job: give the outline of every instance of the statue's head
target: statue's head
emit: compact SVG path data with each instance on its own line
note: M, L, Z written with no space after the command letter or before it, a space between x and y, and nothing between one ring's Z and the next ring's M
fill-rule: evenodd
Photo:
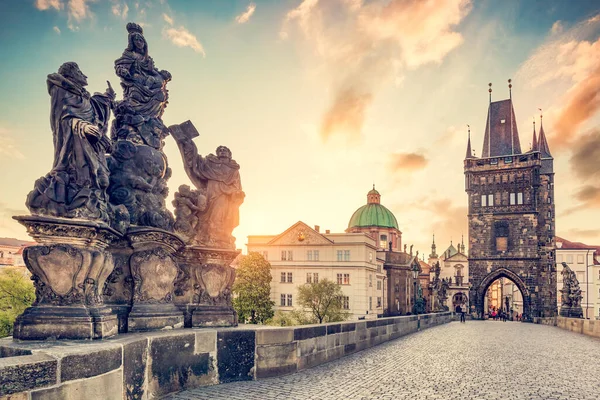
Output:
M231 159L232 157L232 153L228 147L224 146L218 146L216 150L216 154L219 159L224 158Z
M143 35L143 30L141 26L132 22L127 24L127 31L129 32L128 41L128 45L127 50L135 52L144 55L148 55L148 45Z
M58 73L63 76L76 83L82 86L86 86L88 84L87 80L87 76L84 75L78 66L76 62L66 62L59 67Z

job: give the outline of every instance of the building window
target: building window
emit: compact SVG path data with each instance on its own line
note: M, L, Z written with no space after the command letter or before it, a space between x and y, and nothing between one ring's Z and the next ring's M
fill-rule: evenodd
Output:
M319 250L314 250L313 253L314 261L319 261Z
M337 274L337 283L338 285L342 285L343 283L343 275L341 274Z
M506 252L508 249L508 245L509 227L507 221L497 221L494 225L494 229L496 245L496 252Z
M307 259L308 261L312 261L313 259L313 254L312 250L308 250L307 253Z
M382 272L382 268L381 264L377 264L377 272L380 273Z
M311 282L312 284L312 273L308 272L306 275L306 283L310 284Z
M552 215L551 211L548 211L547 214L547 218L551 218L552 216Z
M314 283L318 283L319 281L319 274L317 273L313 273L313 281Z
M581 255L577 255L577 263L579 264L583 264L584 262L584 255L580 254Z
M382 306L382 299L381 297L377 297L377 308L381 308Z
M280 299L280 306L286 306L286 294L281 294Z
M562 263L563 261L563 255L557 255L557 263Z
M369 262L372 262L373 260L373 253L371 252L369 252Z
M566 261L568 264L572 264L573 262L573 256L572 254L568 254L566 258L568 260Z
M492 194L488 194L488 206L490 207L494 206L494 195Z
M287 283L292 283L293 281L293 276L292 272L288 272L287 275Z
M504 159L504 163L507 164L512 163L513 160L512 157L505 157Z
M284 249L282 252L281 250L281 259L282 261L286 261L287 259L287 253Z
M516 203L516 197L515 193L510 193L510 205L515 205Z
M350 261L350 250L344 250L344 261Z
M344 296L343 299L343 309L348 310L350 309L349 304L349 298L348 296Z
M294 260L293 259L293 252L291 251L287 251L287 259L290 261Z
M369 297L369 310L372 310L372 297Z
M343 251L341 250L337 250L337 261L343 261Z
M551 197L548 197L547 199L547 203L550 204L552 203L552 201Z
M369 274L369 287L372 287L372 278L373 278L372 274Z
M523 193L517 193L517 204L522 205L523 203Z
M382 281L378 279L377 282L377 290L381 290L382 286Z
M380 247L384 249L386 249L388 246L387 235L380 235Z
M481 195L481 205L482 207L486 207L487 205L487 196L485 195Z
M576 272L576 276L579 283L585 282L584 281L584 272L578 271L580 272Z
M343 274L343 284L345 285L349 285L350 283L350 274Z
M286 274L285 272L281 272L281 281L279 282L284 283L286 282Z
M289 307L293 306L292 298L292 294L287 294L287 306Z
M263 251L262 254L265 260L268 260L268 251Z
M600 300L600 287L598 290L598 297Z

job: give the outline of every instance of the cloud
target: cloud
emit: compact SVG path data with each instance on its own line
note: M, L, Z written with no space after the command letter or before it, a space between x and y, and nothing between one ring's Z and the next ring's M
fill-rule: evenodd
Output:
M551 32L553 34L559 34L563 32L564 28L561 21L559 20L558 20L552 25Z
M47 10L51 8L58 10L62 9L64 5L62 4L61 0L36 0L35 5L35 7L39 10Z
M600 239L600 229L581 229L575 228L567 231L567 235L564 236L568 238L574 238L570 241L579 241L579 238L585 238ZM561 236L563 235L558 235Z
M182 26L177 29L175 28L169 28L164 31L164 35L174 44L179 47L188 47L192 48L195 52L200 53L205 57L206 55L203 47L196 37L196 36L189 32L185 27Z
M248 22L251 17L254 13L256 8L256 4L252 3L250 3L244 13L241 14L235 17L236 23L237 21L240 25L241 24Z
M168 15L164 13L162 14L163 18L168 24L172 26L174 22L173 18L172 18Z
M57 33L59 36L61 33L61 31L59 27L55 26L53 27L53 31Z
M69 0L67 7L68 15L68 25L69 29L75 31L79 30L79 24L84 20L93 16L92 12L90 11L88 3L95 0Z
M416 153L395 153L390 155L389 160L390 167L396 172L401 171L414 171L422 169L427 166L428 162L424 155Z
M570 164L576 176L583 180L593 180L600 181L600 129L597 129L581 137L574 143L573 150L570 160ZM598 90L599 86L595 89Z
M417 69L424 64L441 63L445 56L463 42L462 35L453 30L471 10L470 0L402 0L380 1L346 0L304 0L300 5L286 13L279 36L285 40L294 32L299 32L309 50L302 53L314 56L331 89L330 104L323 113L320 132L323 141L338 133L354 139L359 137L370 106L380 88L386 83L402 82L404 70ZM315 64L312 58L308 63Z
M13 137L11 133L7 129L0 127L0 156L11 159L25 159L24 155L21 153L16 145Z
M117 0L113 0L113 4L111 8L112 14L123 19L126 19L128 14L129 8L126 2L122 4Z

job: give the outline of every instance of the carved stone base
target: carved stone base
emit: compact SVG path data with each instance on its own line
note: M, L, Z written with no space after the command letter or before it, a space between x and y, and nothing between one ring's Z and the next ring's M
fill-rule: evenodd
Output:
M583 312L582 307L572 307L562 306L560 310L560 316L571 318L583 318Z
M101 339L116 335L118 331L117 317L111 313L109 309L104 308L90 309L83 307L49 306L35 306L29 308L15 320L13 337L16 339L27 340L68 339L74 340L89 339Z
M226 327L237 326L238 322L237 314L232 307L212 306L197 306L192 315L192 327Z
M184 328L184 315L173 303L166 303L164 304L138 304L133 306L128 318L128 332L149 331L154 330Z

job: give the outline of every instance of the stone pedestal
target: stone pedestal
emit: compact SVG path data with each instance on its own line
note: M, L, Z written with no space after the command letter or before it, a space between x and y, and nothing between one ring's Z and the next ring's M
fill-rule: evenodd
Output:
M236 250L218 249L194 246L186 246L177 254L177 261L182 273L175 285L176 304L187 313L186 326L200 327L237 326L237 315L232 305L231 288L235 279L235 271L230 265L240 252Z
M127 236L133 249L129 263L131 275L133 282L133 305L128 317L128 332L178 328L184 326L184 319L183 312L174 304L173 299L174 284L180 272L172 257L184 244L177 236L169 232L152 228L138 227L129 229Z
M36 299L33 305L17 318L14 327L14 338L25 340L66 339L96 339L108 337L117 333L117 319L103 303L102 292L104 284L114 267L112 255L106 249L112 242L118 240L121 234L104 224L92 221L38 216L20 216L14 218L24 225L39 245L26 248L23 255L27 267L32 274L36 290Z
M560 310L560 316L571 318L583 318L583 311L582 307L581 307L562 306Z

